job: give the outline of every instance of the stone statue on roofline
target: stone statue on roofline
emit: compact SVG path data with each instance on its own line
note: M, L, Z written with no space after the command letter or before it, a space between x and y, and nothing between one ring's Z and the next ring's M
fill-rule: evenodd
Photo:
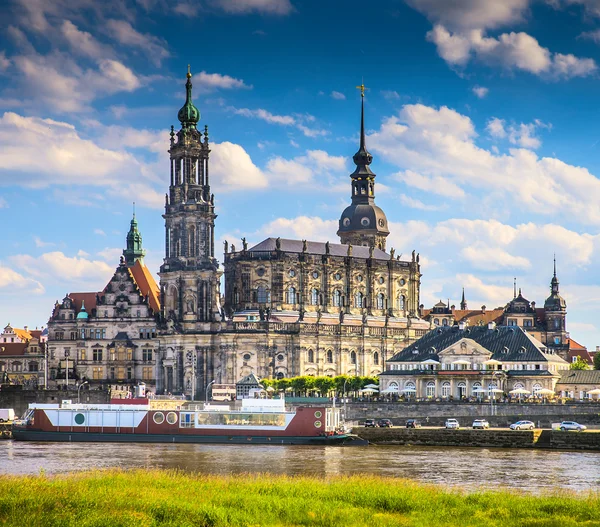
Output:
M227 254L228 250L228 242L226 239L224 242L224 253Z
M247 251L247 242L245 237L244 237L241 239L242 243L242 249L243 251Z
M277 250L281 250L281 240L279 236L275 241L276 249Z

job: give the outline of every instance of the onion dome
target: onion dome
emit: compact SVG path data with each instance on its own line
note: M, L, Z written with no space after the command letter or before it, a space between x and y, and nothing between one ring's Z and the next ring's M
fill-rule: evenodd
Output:
M183 106L178 113L178 119L182 125L182 129L195 128L200 118L200 112L195 106L192 101L192 84L191 79L192 75L188 64L188 69L186 87L186 100Z
M559 283L556 272L556 259L554 259L554 272L553 277L551 280L551 293L549 297L545 300L544 307L547 311L559 311L566 310L566 302L564 298L559 294Z

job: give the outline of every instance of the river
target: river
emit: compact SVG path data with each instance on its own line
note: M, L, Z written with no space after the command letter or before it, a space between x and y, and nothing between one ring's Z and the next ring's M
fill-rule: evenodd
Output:
M596 490L600 484L600 453L513 449L382 446L357 447L257 446L177 444L43 443L0 440L0 474L37 474L43 471L50 474L109 467L179 469L186 471L210 474L231 474L267 472L276 474L326 476L357 474L369 474L390 477L406 478L423 482L457 486L470 490L498 488L502 487L536 493L558 489L578 491Z

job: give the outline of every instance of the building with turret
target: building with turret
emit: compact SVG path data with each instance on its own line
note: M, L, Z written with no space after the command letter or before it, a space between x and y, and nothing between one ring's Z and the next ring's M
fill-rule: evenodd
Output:
M159 329L159 357L157 365L157 389L159 393L181 393L203 397L210 383L232 384L249 375L279 378L303 375L380 374L388 358L425 333L429 325L418 318L421 274L418 255L414 251L409 261L400 260L392 249L385 253L388 231L387 217L375 203L375 174L369 169L373 159L366 147L364 124L364 97L361 106L360 150L352 157L357 168L351 175L351 205L341 214L339 234L341 243L268 238L249 248L245 238L237 249L225 243L224 266L224 299L219 296L220 269L214 253L215 203L209 184L209 144L207 126L202 134L198 130L200 113L192 102L192 81L188 72L185 104L179 112L180 131L171 131L170 185L165 205L165 258L159 274L162 304Z
M142 238L134 213L126 239L126 247L113 276L102 290L91 292L79 292L67 293L61 302L56 302L48 324L48 364L49 386L82 384L86 380L92 388L105 388L115 392L132 392L134 386L142 382L153 392L155 388L156 351L158 347L156 324L160 309L159 289L150 271L145 265L143 259L145 252L142 246Z

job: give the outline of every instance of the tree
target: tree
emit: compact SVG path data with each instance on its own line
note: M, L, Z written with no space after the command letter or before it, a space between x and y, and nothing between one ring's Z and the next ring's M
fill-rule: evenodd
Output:
M583 360L578 356L575 362L570 363L570 369L573 370L586 370L590 369L590 366Z
M306 377L296 377L291 379L291 386L293 389L295 397L306 392Z
M330 390L331 391L334 388L336 384L333 378L329 377L319 377L315 379L315 387L319 392L322 396L326 396Z
M595 354L594 352L593 364L594 362L594 369L599 370L600 370L600 352L596 352Z

